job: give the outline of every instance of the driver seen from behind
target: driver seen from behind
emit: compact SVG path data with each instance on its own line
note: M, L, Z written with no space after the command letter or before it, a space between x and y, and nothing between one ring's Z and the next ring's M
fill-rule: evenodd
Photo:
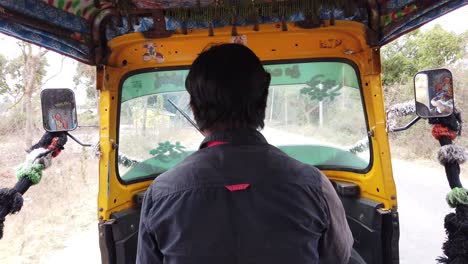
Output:
M291 158L277 148L269 144L259 131L264 125L270 76L254 53L245 46L236 44L222 44L210 48L199 55L192 65L186 81L186 85L195 119L205 138L198 151L189 156L176 167L158 176L146 192L141 212L137 258L137 263L199 264L305 264L324 263L336 264L347 263L351 253L353 238L347 223L343 206L329 180L316 168Z

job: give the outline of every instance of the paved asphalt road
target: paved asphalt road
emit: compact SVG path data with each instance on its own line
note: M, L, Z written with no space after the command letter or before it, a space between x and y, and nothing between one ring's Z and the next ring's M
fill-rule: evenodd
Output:
M397 187L400 218L400 264L424 264L435 263L435 259L442 254L441 247L445 239L443 220L446 214L452 211L445 202L445 196L449 189L444 172L443 167L434 162L417 163L398 160L393 160L393 168ZM67 242L64 249L50 254L44 263L100 263L100 258L98 244L97 224L91 224L88 231L76 235Z
M443 225L445 215L453 211L445 202L445 195L450 191L445 175L443 167L436 162L427 162L423 165L399 160L393 160L393 166L395 180L397 187L397 191L400 222L400 264L416 264L436 263L436 258L442 254L441 246L445 240L445 233ZM463 184L467 184L466 180L462 178Z

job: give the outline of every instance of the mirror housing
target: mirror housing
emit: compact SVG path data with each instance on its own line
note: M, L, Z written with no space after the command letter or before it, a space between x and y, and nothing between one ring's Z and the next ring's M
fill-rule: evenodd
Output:
M42 90L41 95L42 116L44 129L49 132L56 132L71 131L76 129L78 125L76 108L76 104L74 92L70 89L64 88L58 89L46 89Z
M426 118L446 117L452 114L454 109L453 88L452 73L447 69L435 69L431 70L419 71L414 77L414 83L415 105L416 113L419 117Z

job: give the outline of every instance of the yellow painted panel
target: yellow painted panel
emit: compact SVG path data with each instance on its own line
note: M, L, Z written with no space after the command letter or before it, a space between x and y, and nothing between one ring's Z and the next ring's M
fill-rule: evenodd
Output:
M346 59L355 63L359 71L371 137L373 166L366 174L338 171L323 171L329 178L353 182L360 186L362 197L382 202L387 210L396 206L396 191L392 175L390 155L386 126L380 75L380 57L378 49L371 49L366 43L364 25L347 21L337 21L336 25L312 29L302 29L288 23L288 31L283 31L275 24L261 25L259 31L254 31L249 27L238 27L238 37L231 36L231 28L215 29L213 37L208 37L208 30L193 30L186 35L178 34L162 39L147 39L139 32L115 38L109 44L111 53L105 66L102 81L97 86L101 87L100 106L100 147L102 154L100 161L100 181L98 204L100 221L110 219L110 214L133 206L133 195L148 188L150 181L126 185L120 182L116 174L117 129L119 88L124 78L136 70L190 65L200 52L207 47L217 43L242 42L255 52L262 61L294 60L323 58Z

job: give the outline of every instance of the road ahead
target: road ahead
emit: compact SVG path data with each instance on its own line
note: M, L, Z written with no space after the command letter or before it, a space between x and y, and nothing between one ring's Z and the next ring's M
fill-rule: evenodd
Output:
M393 166L395 181L397 186L397 190L400 222L400 264L427 263L435 263L435 259L442 254L441 246L445 240L445 233L443 225L445 215L453 211L445 202L445 195L450 191L445 175L444 168L435 161L426 163L425 165L398 160L393 160ZM466 186L466 180L462 179L464 185Z
M442 254L441 247L445 239L443 220L446 214L452 211L445 202L445 196L449 189L442 166L438 165L436 161L419 163L397 160L393 160L393 165L395 180L397 185L400 220L400 264L424 264L435 263L435 259ZM63 250L52 252L43 263L100 263L100 258L98 246L98 239L97 224L92 224L88 231L76 235L67 242Z

